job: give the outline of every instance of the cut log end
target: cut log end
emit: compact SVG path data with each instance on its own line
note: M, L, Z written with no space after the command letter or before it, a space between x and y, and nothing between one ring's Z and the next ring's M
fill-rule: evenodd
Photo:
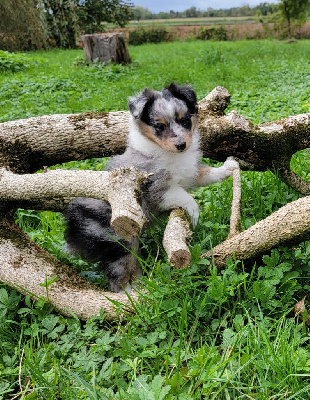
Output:
M111 221L111 225L112 227L118 235L127 240L138 237L141 231L143 224L142 225L126 216L119 216L117 217Z
M191 259L191 255L188 249L179 249L171 252L170 257L170 261L172 266L177 269L182 269L186 268L190 265Z

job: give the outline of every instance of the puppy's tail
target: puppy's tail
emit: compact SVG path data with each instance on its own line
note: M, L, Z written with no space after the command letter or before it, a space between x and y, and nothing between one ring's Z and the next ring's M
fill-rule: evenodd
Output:
M87 198L75 198L69 205L64 213L67 223L65 237L67 244L66 248L69 253L79 256L88 261L95 262L100 262L103 264L108 264L116 261L120 258L128 254L127 250L130 246L130 244L118 236L110 225L111 217L111 208L108 202Z

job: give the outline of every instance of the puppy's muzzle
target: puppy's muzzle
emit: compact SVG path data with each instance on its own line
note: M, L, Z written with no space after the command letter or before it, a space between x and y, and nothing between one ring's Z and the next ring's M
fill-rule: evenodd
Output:
M177 144L175 145L177 150L180 151L184 151L186 147L186 142L181 142L183 143Z

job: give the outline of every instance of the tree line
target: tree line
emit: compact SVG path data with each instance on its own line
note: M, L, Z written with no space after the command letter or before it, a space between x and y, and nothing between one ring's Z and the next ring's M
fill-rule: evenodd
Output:
M260 15L264 16L275 13L279 11L279 4L274 4L265 2L251 8L248 4L240 7L235 7L228 9L214 9L210 7L204 11L200 10L193 6L181 12L170 10L169 12L165 12L153 13L146 8L138 6L134 8L133 15L136 20L145 19L162 19L185 18L206 18L221 17L225 18L230 17L243 17Z
M0 50L18 51L31 50L53 47L74 48L81 33L88 33L103 32L105 28L105 23L112 23L123 28L131 20L167 18L232 17L240 17L255 16L260 17L262 23L266 22L280 23L284 22L287 26L288 35L290 35L292 23L304 23L309 15L310 0L281 0L276 4L264 2L254 7L245 6L227 9L217 9L209 8L205 11L199 10L195 7L191 7L182 12L176 12L172 10L168 13L153 14L147 9L139 6L134 7L130 0L5 0L0 0ZM268 20L269 16L273 18Z

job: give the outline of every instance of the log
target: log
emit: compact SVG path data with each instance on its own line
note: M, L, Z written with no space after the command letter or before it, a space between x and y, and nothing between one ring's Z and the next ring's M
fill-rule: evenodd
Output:
M65 313L70 309L83 319L95 314L104 306L111 319L115 317L115 312L110 312L111 302L105 303L107 294L85 282L34 243L9 219L17 207L37 208L63 207L72 195L102 198L106 197L113 203L113 191L105 195L103 180L106 176L96 171L59 171L28 175L44 167L67 161L118 154L126 148L129 112L105 113L90 112L76 115L53 115L8 122L0 124L0 166L2 170L0 176L1 207L0 208L0 280L36 297L44 297ZM255 125L233 111L225 115L230 96L226 89L217 87L199 103L201 145L204 156L222 161L231 155L238 159L241 168L262 171L275 167L279 169L282 178L303 194L310 194L310 183L304 181L290 170L290 158L295 152L310 147L310 114L301 114L265 124ZM223 268L228 257L236 257L243 260L258 256L276 246L300 242L310 237L310 195L285 206L272 215L243 232L238 232L213 249L213 253L206 253L204 257L213 257L219 268ZM172 212L164 239L168 255L173 264L181 268L189 264L187 241L190 234L184 218ZM140 222L131 223L128 215L132 214L133 222L140 211L139 204L128 200L125 207L119 206L121 218L115 228L122 237L136 236L145 221L140 214ZM127 189L127 181L111 177L114 194ZM41 285L54 276L58 278L47 288ZM139 197L139 188L129 195L128 199ZM84 172L85 176L84 182L76 185L76 180ZM119 299L118 295L108 294L108 298ZM134 171L132 179L137 183L137 175ZM56 180L51 177L58 173Z
M102 63L108 64L110 62L120 64L127 64L131 62L131 58L123 35L122 33L103 33L99 34L92 34L82 35L81 38L83 44L83 48L86 60L93 62L98 60Z
M45 200L49 201L52 198L87 197L95 198L101 200L106 200L111 204L112 212L111 225L118 234L125 239L131 239L138 236L147 220L137 200L139 196L141 184L147 180L149 174L140 171L134 168L122 168L111 171L69 170L54 170L44 173L19 175L6 170L5 168L0 169L0 200L6 203L6 208L8 202L27 201L30 209L32 201L44 203Z
M137 294L134 293L129 296L122 293L117 293L107 292L90 283L85 280L73 269L61 263L37 245L19 228L13 223L2 219L0 223L0 281L10 285L22 293L30 295L34 300L43 299L52 304L60 312L65 315L70 316L74 315L80 319L86 320L95 315L99 315L101 310L105 311L107 320L112 320L116 319L120 308L122 311L132 311L133 306L137 298ZM45 283L54 278L50 285ZM115 305L116 301L120 305Z
M72 160L81 160L86 158L108 156L121 153L125 150L129 124L129 112L122 111L109 113L91 112L79 114L53 115L0 123L0 165L20 173L33 172L44 167ZM238 160L241 169L247 169L261 171L279 169L280 177L290 186L304 195L310 195L310 183L305 181L290 170L290 161L293 154L299 151L310 147L310 113L290 116L283 119L263 124L255 125L246 118L233 111L225 115L224 111L229 103L230 94L225 88L217 87L207 96L199 102L199 109L201 146L204 156L223 162L227 157L232 156Z
M177 209L173 210L170 214L168 222L164 232L163 243L164 248L167 254L169 260L172 266L178 269L182 269L190 266L191 256L188 246L192 233L190 227L190 220L188 215L186 211L180 208Z
M310 238L310 195L292 202L284 206L263 220L258 222L246 230L228 239L216 246L210 251L202 255L202 258L212 258L218 267L221 269L225 267L227 258L235 258L239 260L246 260L255 258L275 247L286 245L297 244Z

